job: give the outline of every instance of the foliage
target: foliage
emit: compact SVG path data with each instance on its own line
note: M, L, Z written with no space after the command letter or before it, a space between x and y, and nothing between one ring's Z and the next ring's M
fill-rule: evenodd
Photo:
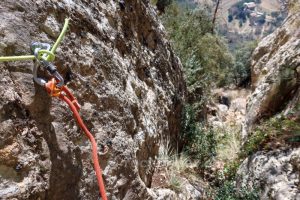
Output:
M183 123L182 138L184 142L185 140L185 147L184 149L191 157L192 158L197 160L201 169L204 169L209 163L216 154L216 140L215 135L211 128L203 126L200 122L197 123L196 120L195 112L191 105L189 105L185 107L185 109Z
M182 188L182 183L183 177L193 177L195 176L197 180L199 179L196 175L192 169L196 167L197 167L197 162L192 162L189 157L185 154L183 153L179 154L173 150L169 142L169 139L168 139L164 141L166 142L162 142L160 146L159 155L158 161L160 161L159 165L157 165L159 168L158 172L159 170L162 174L160 175L165 177L165 181L164 185L169 188L175 191L180 192Z
M194 159L198 160L201 168L204 168L215 154L216 150L215 144L216 140L213 131L199 122L199 112L208 101L211 87L215 85L221 86L225 84L227 78L225 74L228 72L233 60L223 40L216 35L211 35L212 25L211 19L206 11L199 9L191 9L182 8L173 3L166 11L162 18L163 23L166 28L171 41L172 46L183 64L185 77L188 87L190 104L186 106L183 114L183 118L181 135L184 142L184 150Z
M175 154L171 156L169 156L169 160L168 164L165 169L165 173L167 180L167 187L175 191L180 192L182 188L183 184L183 177L193 177L197 180L199 180L199 176L198 178L196 174L192 169L196 167L197 167L197 162L192 162L189 157L185 154L181 153L183 154ZM192 181L191 179L188 180Z
M223 185L219 188L218 189L216 195L214 199L217 200L255 200L259 199L259 194L258 190L254 189L255 190L250 190L247 188L242 188L238 190L235 186L234 182L232 181L225 181Z
M291 143L300 141L300 125L297 121L289 119L285 117L274 117L264 122L256 128L252 134L245 143L242 148L241 157L245 157L254 153L259 150L272 148L276 148L272 144L277 141L277 145L285 145L285 143Z
M288 144L290 145L295 144L299 144L300 140L300 134L299 113L300 107L296 104L295 108L288 113L287 117L279 116L274 117L267 120L262 123L254 130L252 134L244 144L241 148L241 152L239 153L238 157L233 159L225 164L223 171L221 171L222 175L221 179L221 183L226 180L231 182L231 181L235 180L237 171L242 161L247 157L251 155L260 150L270 150L278 148L278 144L282 146ZM234 193L235 188L230 184L232 183L227 183L220 187L218 191L218 195L219 199L249 199L249 196L243 196L243 198L234 196L235 192ZM254 193L248 193L251 194L256 194L255 190Z
M182 154L175 156L175 157L172 162L173 163L171 167L172 170L179 174L184 173L187 169L191 163L189 157L184 154Z
M266 20L264 19L266 19L266 15L264 14L260 16L259 16L257 20L256 20L259 25L263 25L264 24Z
M241 160L243 159L236 159L229 162L225 164L227 165L225 165L223 170L224 176L225 179L228 180L234 180L236 176L237 171L241 163Z
M234 180L237 170L240 165L242 161L239 157L240 143L240 135L241 127L236 125L233 125L229 127L215 128L214 131L217 136L217 145L216 143L217 154L216 159L219 164L220 162L219 168L215 173L215 177L213 181L214 186L219 186L223 184L225 180Z
M175 191L180 192L182 188L182 184L181 180L178 176L174 175L172 175L169 180L169 184L168 185L170 188L171 189Z
M234 15L230 14L228 16L228 21L229 23L233 21L233 16Z
M300 142L300 129L298 108L296 106L295 110L290 111L288 117L278 116L269 119L260 124L253 132L249 138L241 148L241 152L238 157L230 162L227 162L222 172L221 182L221 186L217 188L216 194L214 200L222 200L226 199L239 200L249 199L250 200L259 199L259 192L257 189L249 190L249 188L245 188L237 189L235 186L234 181L236 177L237 170L244 159L248 156L260 150L265 150L277 148L279 147L273 144L281 145L285 145L286 142L291 144Z
M214 131L217 136L217 142L216 146L217 152L217 159L226 163L236 159L238 156L238 152L240 148L240 135L241 127L233 126L220 128L215 128Z
M250 1L245 0L239 1L238 2L232 5L228 11L229 11L229 15L233 16L231 17L237 19L241 22L239 23L241 23L245 22L247 18L246 19L247 15L247 14L244 9L244 3L248 2Z
M272 13L271 11L271 15L273 18L277 18L280 14L281 13L277 11L273 11Z
M162 18L163 24L165 25L173 47L176 53L181 60L184 68L185 76L190 94L195 96L191 97L195 103L200 101L205 102L201 97L208 95L210 87L215 84L222 85L225 83L226 76L225 75L232 63L232 58L223 40L217 36L210 33L212 29L211 17L204 10L196 9L192 10L181 8L175 4L172 4L167 10L165 14Z
M243 43L238 46L237 46L234 57L235 57L235 61L234 65L230 70L231 79L232 79L236 86L246 86L250 83L251 71L251 56L253 52L257 45L256 41L252 42L247 42Z

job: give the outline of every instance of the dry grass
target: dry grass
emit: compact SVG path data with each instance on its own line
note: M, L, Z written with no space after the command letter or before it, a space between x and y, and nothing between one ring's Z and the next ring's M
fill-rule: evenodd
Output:
M178 175L172 174L171 175L169 178L168 183L168 187L173 190L179 192L182 190L182 184L183 184L180 178L181 177L176 176Z
M174 154L174 150L171 145L170 143L170 139L168 138L167 137L164 141L162 138L161 142L162 141L160 145L159 151L159 155L158 159L163 160L169 160L170 156L170 155Z
M228 162L236 159L237 157L238 159L238 154L241 146L240 137L240 128L238 127L230 127L222 130L218 130L215 132L220 132L221 138L219 138L219 141L217 149L217 160Z
M180 192L184 183L184 178L194 176L194 175L191 169L197 167L197 163L191 161L187 155L183 154L179 154L174 151L170 145L169 140L165 140L161 145L159 152L158 160L161 164L157 167L153 176L152 187L163 188L169 188L177 192Z
M184 173L189 166L190 162L188 157L182 154L181 155L175 156L176 157L172 159L171 165L170 167L171 171L172 171L179 174Z

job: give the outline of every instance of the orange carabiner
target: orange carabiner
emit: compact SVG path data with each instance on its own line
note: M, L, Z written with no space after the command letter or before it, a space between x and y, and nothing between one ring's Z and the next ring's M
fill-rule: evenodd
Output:
M61 93L61 89L56 86L56 82L55 78L52 78L52 79L48 81L45 85L46 90L50 96L55 97L59 97Z

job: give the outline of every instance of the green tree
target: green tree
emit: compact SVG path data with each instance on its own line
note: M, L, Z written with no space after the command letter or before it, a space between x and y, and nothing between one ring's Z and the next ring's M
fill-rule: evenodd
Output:
M173 47L176 53L180 58L182 62L189 91L192 101L197 102L202 101L204 103L203 96L208 96L209 91L213 85L223 85L225 82L226 73L233 63L232 62L232 57L227 48L224 41L217 35L211 35L212 25L210 16L203 10L199 9L189 10L181 8L174 4L167 9L167 10L162 19L170 38Z
M182 131L181 138L184 143L184 148L183 150L187 152L191 158L198 160L200 169L204 170L205 168L213 158L216 154L216 137L214 133L211 128L204 125L203 123L197 122L195 108L191 105L186 105L184 109L183 117L182 122Z
M257 45L256 41L252 42L246 42L239 45L236 49L234 57L235 57L235 63L229 73L232 77L233 81L234 82L236 86L246 86L250 83L251 79L251 56L253 52Z
M215 146L216 142L214 133L209 127L205 125L205 118L204 109L210 97L210 92L212 87L225 85L228 79L226 75L233 64L233 59L223 39L216 34L212 34L211 31L213 26L211 17L206 11L199 9L188 9L180 7L174 3L167 8L165 13L162 17L163 24L166 28L172 47L181 60L183 66L185 78L188 88L188 103L183 114L181 137L184 142L184 151L188 152L189 156L199 161L202 170L215 155Z

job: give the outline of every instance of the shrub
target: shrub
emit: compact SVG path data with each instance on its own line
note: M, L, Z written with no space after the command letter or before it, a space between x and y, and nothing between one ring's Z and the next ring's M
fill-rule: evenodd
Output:
M171 170L172 170L177 173L180 174L185 172L188 168L191 163L189 157L188 157L184 154L179 154L181 155L176 155L174 159L172 161Z
M277 18L280 14L281 13L277 11L273 11L272 13L271 11L271 15L273 18Z
M230 72L231 78L236 85L240 87L244 87L248 86L251 80L251 56L253 52L257 45L256 41L252 42L247 42L243 43L236 47L235 56L234 54L235 59L235 63L231 69L230 68Z
M260 15L262 16L258 17L257 22L259 25L263 25L265 23L266 15L264 14L265 15Z
M241 160L237 159L234 160L228 163L224 166L224 168L223 172L226 180L230 180L230 181L235 179L237 171L241 163Z
M182 188L183 182L183 177L193 177L195 176L197 180L199 179L193 169L197 166L197 162L192 162L189 157L185 154L183 153L179 154L173 150L169 142L168 141L170 140L163 140L161 142L158 160L159 162L157 166L157 170L158 176L164 177L159 184L164 185L162 186L167 187L177 192L180 192Z
M234 181L225 181L223 185L220 187L219 187L217 191L214 199L217 200L255 200L259 199L259 191L256 189L251 190L251 189L245 187L238 190L235 186L235 185Z
M200 168L204 170L205 168L216 154L216 138L214 133L211 128L203 126L203 124L197 122L195 116L195 112L192 106L189 105L185 107L183 123L183 127L181 136L185 144L184 150L190 155L190 157L197 160Z
M221 85L225 83L226 76L224 76L232 64L232 57L227 48L223 40L217 36L211 34L212 26L211 18L206 11L199 9L190 10L182 8L175 4L173 4L167 9L165 14L162 17L162 21L166 28L171 41L172 46L182 62L189 91L192 97L192 101L195 102L203 101L202 97L208 94L211 86L216 84Z
M297 142L300 137L300 125L297 121L289 119L285 117L281 117L277 116L270 119L262 123L253 131L251 135L247 140L242 147L242 151L240 157L245 157L254 153L259 150L273 148L275 147L272 144L273 141L278 141L277 145L283 145L286 143L290 143Z
M239 26L242 27L243 23L245 23L247 19L247 16L249 19L249 15L250 13L246 11L245 10L244 3L251 2L254 0L241 0L234 4L229 8L230 16L231 14L233 19L233 17L238 20L239 20ZM258 3L257 0L256 3Z
M241 144L240 143L240 134L241 128L237 126L230 126L232 127L215 128L214 131L216 133L217 137L217 145L216 143L217 149L217 159L226 163L234 160L238 158L238 152L240 149Z
M181 180L178 176L174 175L172 175L169 180L168 185L170 188L171 189L177 192L180 192L182 188L182 184Z

